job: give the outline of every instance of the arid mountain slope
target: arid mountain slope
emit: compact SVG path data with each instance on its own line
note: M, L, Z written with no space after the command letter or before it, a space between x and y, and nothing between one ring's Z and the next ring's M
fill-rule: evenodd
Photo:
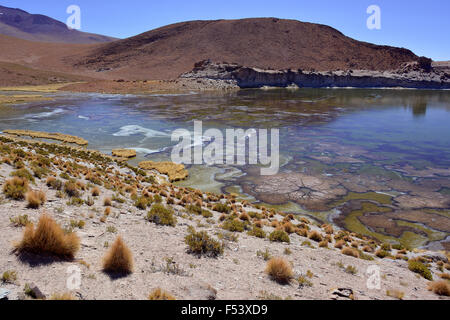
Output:
M257 18L255 19L203 21L193 21L174 24L157 29L126 39L100 45L87 55L74 61L76 68L95 70L113 77L123 77L127 79L167 79L174 78L192 69L194 63L204 59L232 62L251 67L282 69L331 70L346 69L388 70L398 68L404 62L417 60L418 56L406 49L375 45L354 40L328 26L297 21L272 18Z
M116 40L115 38L94 34L81 32L76 30L69 30L65 24L61 22L44 15L36 14L31 14L22 10L0 6L0 34L27 40L46 42L73 43L102 43Z

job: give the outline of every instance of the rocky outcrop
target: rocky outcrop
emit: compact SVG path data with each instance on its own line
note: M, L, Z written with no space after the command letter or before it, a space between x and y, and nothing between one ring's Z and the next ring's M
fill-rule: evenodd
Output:
M365 70L329 71L325 72L294 70L290 69L286 70L266 70L241 66L237 64L227 63L214 63L209 60L205 60L195 64L194 68L191 72L181 75L181 78L222 80L235 81L240 88L285 87L293 86L318 88L323 87L339 87L380 88L384 87L391 88L399 87L406 88L429 89L450 89L450 74L433 70L427 72L419 68L416 62L404 64L401 69L381 72Z

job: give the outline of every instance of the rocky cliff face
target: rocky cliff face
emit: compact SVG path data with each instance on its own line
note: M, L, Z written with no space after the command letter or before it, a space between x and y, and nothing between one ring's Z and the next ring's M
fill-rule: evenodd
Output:
M423 71L414 64L405 64L401 69L381 72L379 71L357 70L321 72L296 70L266 70L241 66L237 64L225 63L215 63L208 60L197 63L192 71L181 75L181 78L208 79L235 81L240 88L258 88L266 86L279 87L286 87L291 86L321 88L322 87L356 87L360 88L379 87L383 87L392 88L396 87L426 89L450 89L450 75L447 73L433 70L430 72Z

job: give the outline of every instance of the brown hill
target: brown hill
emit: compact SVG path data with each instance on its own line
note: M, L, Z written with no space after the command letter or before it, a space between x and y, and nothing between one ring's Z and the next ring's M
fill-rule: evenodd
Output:
M0 6L0 34L27 40L35 41L48 42L73 43L102 43L117 40L116 38L109 37L101 35L86 33L75 30L69 30L65 24L61 22L44 15L36 14L31 14L22 10Z
M381 46L355 40L328 26L297 21L272 18L258 18L254 19L183 22L156 29L130 38L96 46L87 56L72 61L76 69L96 71L105 78L146 79L172 79L193 68L194 63L205 59L232 62L247 66L264 68L283 69L330 70L343 69L387 70L398 68L404 62L418 60L417 56L408 49L385 46Z

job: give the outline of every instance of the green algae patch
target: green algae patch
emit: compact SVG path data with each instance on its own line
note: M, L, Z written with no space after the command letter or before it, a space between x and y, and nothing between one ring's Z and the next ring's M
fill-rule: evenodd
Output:
M334 206L338 206L352 200L362 200L373 201L383 205L388 205L392 204L392 200L394 196L384 193L373 192L361 193L349 192L345 197L332 203L331 205Z
M346 229L352 232L376 238L383 242L393 242L395 243L400 242L396 238L392 237L379 233L369 230L358 218L369 212L388 212L392 210L385 207L380 207L372 203L368 202L364 202L362 205L362 209L353 211L345 217L344 221Z
M433 241L437 241L445 239L447 235L445 232L436 231L426 227L419 223L415 223L402 220L399 220L395 222L400 226L405 226L420 230L421 231L426 233L427 234L427 238L424 237L416 234L418 237L425 238L426 240Z

